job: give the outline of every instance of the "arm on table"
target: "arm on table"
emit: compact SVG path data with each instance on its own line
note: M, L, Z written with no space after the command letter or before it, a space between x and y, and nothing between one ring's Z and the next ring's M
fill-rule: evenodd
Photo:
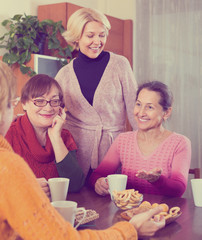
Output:
M61 177L65 177L70 179L69 191L72 192L76 192L80 190L83 186L85 182L85 176L82 170L77 161L76 155L76 151L75 150L73 151L69 151L69 153L67 155L61 162L55 164L59 175Z
M5 224L9 224L12 229L18 232L21 237L25 240L33 240L37 239L50 240L50 239L54 240L58 239L62 240L73 239L77 240L88 239L110 240L121 239L137 239L137 233L134 227L129 222L120 222L111 227L106 230L99 231L87 230L78 231L72 227L70 223L66 222L52 206L49 200L38 184L34 175L24 160L14 153L2 153L0 165L0 173L3 179L0 183L1 195L0 207L1 219L6 219Z
M171 176L172 177L168 178L162 175L161 174L160 178L155 182L150 183L152 184L156 187L158 187L162 195L169 196L178 197L182 196L182 195L186 189L188 177L189 167L190 169L191 155L191 144L190 140L185 137L184 137L177 147L174 156L173 155L172 168Z

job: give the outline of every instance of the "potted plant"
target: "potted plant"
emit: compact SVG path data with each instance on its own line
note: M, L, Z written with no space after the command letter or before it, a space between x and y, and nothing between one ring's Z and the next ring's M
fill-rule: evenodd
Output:
M1 23L8 31L0 38L0 48L6 49L7 51L3 56L3 61L10 65L19 64L21 72L30 76L35 74L34 70L26 66L26 63L30 61L31 57L31 54L36 53L43 54L44 45L46 44L48 49L51 51L51 55L59 57L61 59L65 59L65 61L60 60L64 65L68 63L68 59L71 60L72 58L72 47L66 44L63 48L60 41L60 34L64 32L64 28L61 21L55 22L49 19L41 21L38 20L37 16L28 15L24 14L25 15L18 14L11 18L5 20Z

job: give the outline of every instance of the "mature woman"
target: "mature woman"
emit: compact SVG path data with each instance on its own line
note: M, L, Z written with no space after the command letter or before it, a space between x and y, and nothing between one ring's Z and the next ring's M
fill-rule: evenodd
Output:
M151 236L159 229L165 226L165 220L155 221L150 220L152 216L162 211L161 207L156 208L142 214L137 215L128 222L118 222L113 226L105 230L87 230L78 231L72 227L70 223L65 221L57 211L52 206L49 200L41 189L36 180L35 176L27 164L18 154L14 153L10 145L3 136L6 134L13 117L13 108L16 103L15 92L16 81L13 76L10 68L4 63L0 62L0 155L0 173L1 177L0 186L1 191L0 198L0 240L20 239L27 240L34 240L38 239L43 240L68 240L73 239L78 240L87 239L92 240L96 239L105 240L125 239L126 240L132 239L137 240L137 234ZM48 101L52 100L48 98ZM53 104L53 102L48 103Z
M128 132L120 134L115 140L99 167L94 171L90 178L90 182L91 186L95 187L95 191L99 194L103 195L108 194L108 185L104 178L109 174L115 173L120 164L122 165L122 173L128 175L128 187L136 189L143 193L148 193L172 196L181 196L184 192L186 188L191 158L191 144L189 139L184 136L168 130L163 127L163 122L167 120L171 114L173 97L167 86L163 83L156 81L152 81L144 84L140 86L137 92L135 108L134 109L134 116L138 126L138 130L133 132Z
M73 138L70 132L63 128L66 116L64 109L62 108L63 104L63 96L62 91L57 81L47 75L39 74L31 78L25 85L22 90L21 97L21 101L25 114L14 121L7 133L6 138L11 145L14 151L24 158L31 168L32 169L45 192L49 195L50 194L48 186L45 180L55 177L66 177L70 179L69 191L78 191L83 186L85 178L81 168L79 166L77 161L75 152L77 148Z
M132 110L134 106L137 85L128 60L124 57L104 50L110 28L110 24L105 15L95 10L87 8L81 8L70 16L67 26L67 30L63 35L67 42L79 50L78 57L60 70L56 77L64 92L64 102L68 109L66 126L72 134L78 147L78 161L83 170L85 175L89 174L89 170L96 168L103 158L111 144L117 135L124 131L126 122L126 114L132 126L135 129L135 123Z

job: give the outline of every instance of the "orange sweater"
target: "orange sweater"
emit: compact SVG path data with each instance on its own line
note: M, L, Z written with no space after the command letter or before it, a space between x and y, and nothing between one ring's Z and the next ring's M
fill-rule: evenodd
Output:
M1 178L0 183L0 239L3 240L20 239L16 237L19 235L24 240L83 240L81 239L90 240L116 240L137 239L137 232L131 224L127 222L120 222L105 230L84 230L78 231L73 228L70 223L66 222L51 205L48 199L35 179L35 176L26 163L21 157L13 152L11 147L7 141L0 135L0 174Z

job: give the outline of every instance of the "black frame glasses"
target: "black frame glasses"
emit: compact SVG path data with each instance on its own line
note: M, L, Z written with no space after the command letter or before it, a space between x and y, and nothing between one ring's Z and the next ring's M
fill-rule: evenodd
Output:
M39 107L43 107L47 105L49 103L51 107L56 107L60 106L62 102L61 101L60 99L52 99L48 101L49 100L41 99L34 99L36 100L31 100L34 104L35 106Z

